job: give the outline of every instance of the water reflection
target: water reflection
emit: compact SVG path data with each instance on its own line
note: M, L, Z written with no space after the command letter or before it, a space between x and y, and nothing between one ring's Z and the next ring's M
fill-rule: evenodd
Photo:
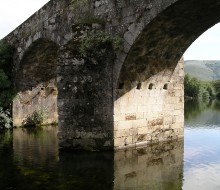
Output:
M40 130L15 129L13 133L13 150L12 147L12 133L2 133L1 139L1 149L0 147L1 157L1 179L8 179L0 181L2 189L34 190L41 189L65 190L70 189L78 190L85 189L101 189L105 190L132 189L155 189L160 190L181 189L182 185L183 163L183 142L178 142L154 145L139 149L113 152L62 152L58 155L56 132L57 128L49 128ZM10 152L7 154L3 154L4 149Z
M25 129L14 129L13 133L9 131L0 132L0 190L14 189L15 190L68 190L72 189L77 190L138 190L187 190L196 189L205 190L210 189L214 190L220 189L220 117L220 103L215 101L213 102L207 102L199 105L194 102L188 103L185 107L186 118L185 121L185 140L183 141L153 145L143 148L111 152L58 152L57 133L57 128L51 127L46 128L29 130Z
M18 164L26 164L35 166L38 165L42 165L40 166L47 165L49 161L51 166L53 164L58 161L58 146L57 131L57 127L49 126L48 127L35 129L35 128L28 129L24 128L16 129L13 130L13 140L14 156L14 160L18 162L20 163Z
M180 190L182 186L183 164L183 140L178 142L166 143L156 145L152 145L148 147L144 148L125 151L120 151L115 154L114 165L114 172L115 176L114 187L115 190L124 189L133 189L165 190Z
M185 119L185 127L184 160L184 179L183 190L193 189L208 190L206 189L219 190L220 188L220 139L220 103L217 101L211 101L207 103L201 103L198 105L192 102L188 102L186 106L187 110L193 110L193 106L196 105L193 114ZM190 115L192 112L186 113ZM200 109L197 108L200 107Z
M12 131L0 131L0 189L3 190L8 189L6 188L11 188L11 179L13 179L13 167L14 169L13 162L13 158L12 139Z
M189 128L189 127L193 128L197 127L201 128L201 127L205 128L209 128L218 127L220 123L220 119L219 115L220 111L220 102L215 100L215 101L200 102L196 101L189 101L185 102L185 128Z
M60 153L60 160L58 164L59 168L59 179L62 183L63 189L75 189L79 190L83 189L106 190L112 190L113 188L114 172L113 168L114 160L114 152L77 152L79 153Z

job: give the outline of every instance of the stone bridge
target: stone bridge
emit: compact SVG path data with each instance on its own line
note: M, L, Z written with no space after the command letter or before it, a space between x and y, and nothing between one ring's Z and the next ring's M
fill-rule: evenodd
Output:
M61 0L52 0L11 33L3 39L15 46L14 65L15 86L19 93L13 104L13 113L14 125L20 125L26 116L35 110L46 106L49 111L50 117L46 123L58 122L59 130L58 136L61 148L97 150L104 149L117 149L129 147L134 147L160 141L174 140L183 137L184 111L183 75L184 76L182 55L195 39L212 26L220 21L220 0Z

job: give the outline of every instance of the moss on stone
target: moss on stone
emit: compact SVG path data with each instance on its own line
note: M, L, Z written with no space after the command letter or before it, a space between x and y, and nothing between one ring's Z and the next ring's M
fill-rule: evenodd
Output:
M76 8L83 4L87 3L88 0L72 0L71 3L72 7L75 8Z
M87 59L88 59L94 63L99 60L107 56L111 52L113 52L119 50L121 47L122 42L121 38L112 36L104 32L101 32L101 33L90 35L83 39L81 43L79 51L80 51L81 55Z
M103 28L106 23L106 21L104 19L97 17L94 15L90 13L87 13L84 17L80 19L79 24L84 24L89 25L87 24L91 25L94 24L98 24L102 26Z

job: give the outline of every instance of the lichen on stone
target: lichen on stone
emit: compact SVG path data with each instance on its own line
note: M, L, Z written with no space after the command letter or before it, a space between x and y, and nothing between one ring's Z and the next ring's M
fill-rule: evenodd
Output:
M76 8L85 3L87 3L88 0L71 0L71 2L72 8Z
M79 20L79 24L84 24L88 25L97 24L101 25L102 27L105 26L106 22L105 20L94 15L90 13L87 13L86 15Z

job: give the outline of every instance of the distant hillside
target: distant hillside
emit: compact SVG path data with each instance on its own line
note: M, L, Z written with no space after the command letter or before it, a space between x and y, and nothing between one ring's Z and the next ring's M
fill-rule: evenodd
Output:
M205 61L191 60L189 61L185 61L184 70L185 70L185 74L189 74L189 75L197 78L201 80L208 81L216 80L220 79L220 60L212 61Z

